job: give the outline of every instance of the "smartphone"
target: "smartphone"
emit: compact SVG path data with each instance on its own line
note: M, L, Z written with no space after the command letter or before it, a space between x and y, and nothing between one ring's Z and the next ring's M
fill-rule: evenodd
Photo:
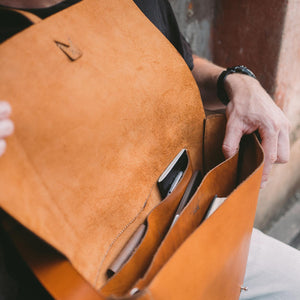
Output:
M182 149L176 156L164 171L159 178L157 182L158 188L162 199L164 199L176 186L178 184L186 169L188 164L188 155L186 149Z

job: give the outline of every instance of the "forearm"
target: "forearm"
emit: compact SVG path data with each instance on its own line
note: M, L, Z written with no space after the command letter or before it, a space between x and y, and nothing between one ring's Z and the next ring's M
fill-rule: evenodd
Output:
M206 109L215 110L225 108L225 106L218 100L217 93L217 81L219 76L225 69L214 64L206 60L195 55L193 55L194 67L192 73L197 83L200 90L201 95L204 106Z

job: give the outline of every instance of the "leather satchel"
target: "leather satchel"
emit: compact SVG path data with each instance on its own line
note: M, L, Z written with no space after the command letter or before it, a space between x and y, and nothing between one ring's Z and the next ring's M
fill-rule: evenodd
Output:
M8 140L8 149L0 161L0 205L9 214L36 235L62 253L71 264L64 259L52 260L46 257L44 264L33 263L31 266L39 279L56 299L103 299L107 298L158 299L238 299L243 281L263 166L263 151L254 134L242 139L239 153L225 161L221 149L226 123L224 115L205 116L198 88L189 69L177 51L131 1L85 0L32 26L3 43L0 47L1 98L12 103L15 132ZM175 190L161 202L156 182L159 176L172 159L183 148L188 149L189 159L187 168ZM106 271L126 242L143 221L147 219L147 230L139 246L117 274L107 280ZM170 232L169 225L194 170L200 170L206 176ZM201 221L215 194L228 199L203 224ZM139 293L129 296L133 287L138 287ZM26 239L22 236L21 250L26 248ZM28 238L27 243L35 243Z

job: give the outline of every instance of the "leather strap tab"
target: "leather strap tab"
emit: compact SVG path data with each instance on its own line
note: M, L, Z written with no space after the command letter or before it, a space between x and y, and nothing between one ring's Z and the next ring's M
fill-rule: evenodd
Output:
M71 61L74 61L78 59L82 56L82 52L75 46L71 40L72 39L68 39L68 43L62 42L55 40L55 42L59 49L61 49L67 56Z

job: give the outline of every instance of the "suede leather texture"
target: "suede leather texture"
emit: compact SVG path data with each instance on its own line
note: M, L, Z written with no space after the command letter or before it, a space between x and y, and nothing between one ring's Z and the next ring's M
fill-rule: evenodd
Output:
M13 119L16 125L15 133L8 141L8 151L0 161L0 188L3 192L0 197L0 206L28 228L67 257L76 270L105 297L152 299L238 299L245 270L263 165L263 152L255 137L249 136L243 140L239 154L225 161L221 153L221 146L226 122L223 116L210 116L204 121L205 117L198 88L186 64L177 52L131 1L86 0L33 26L4 43L0 48L1 97L10 101L13 107ZM68 280L63 289L55 280L59 275L71 278L78 291L89 291L88 299L99 299L97 295L85 287L85 281L79 279L67 262L54 260L52 265L48 260L43 269L37 264L32 264L35 273L57 298L69 299L73 288ZM188 149L189 163L184 175L174 192L161 203L155 181L172 159L183 148ZM148 225L146 235L132 257L112 279L107 281L105 274L107 268L137 228L147 218ZM198 169L207 175L170 233L168 227L193 170ZM224 204L202 225L201 219L215 194L228 197ZM127 294L134 285L140 287L143 292L131 297ZM57 42L67 51L62 51Z
M195 165L202 169L202 146L204 113L199 92L188 67L178 53L131 1L121 0L116 2L93 0L85 0L27 29L3 43L0 48L1 98L11 102L13 110L12 118L15 123L15 134L8 139L8 150L0 162L1 207L28 228L64 254L78 271L93 285L98 288L104 285L106 269L127 240L149 213L161 201L156 186L156 180L172 158L183 148L188 148ZM78 59L73 61L57 46L56 41L68 45L70 41L83 55Z

